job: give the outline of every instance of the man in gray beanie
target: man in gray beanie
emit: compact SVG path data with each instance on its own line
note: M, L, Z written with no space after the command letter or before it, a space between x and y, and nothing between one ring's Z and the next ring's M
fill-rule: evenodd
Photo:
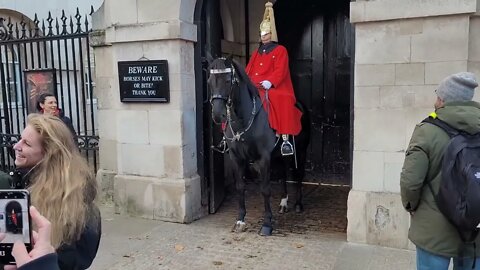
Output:
M443 157L445 149L450 140L449 135L441 128L426 120L416 126L407 149L400 180L402 204L411 215L411 220L409 232L409 239L416 245L417 269L421 270L426 269L447 270L452 258L455 269L480 269L480 238L473 239L477 246L475 250L472 245L465 245L456 229L440 211L434 198L438 193L441 181L441 173ZM474 74L467 72L461 72L447 77L439 85L436 91L437 97L434 105L435 110L428 119L442 122L459 131L474 135L480 132L480 104L472 100L475 89L478 85ZM459 258L463 250L463 259Z
M441 82L436 91L438 97L443 103L459 101L471 101L474 95L474 90L478 85L474 74L469 72L460 72L447 77Z

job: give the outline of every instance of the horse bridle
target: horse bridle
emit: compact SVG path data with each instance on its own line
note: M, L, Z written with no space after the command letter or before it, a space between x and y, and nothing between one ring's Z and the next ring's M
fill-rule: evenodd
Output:
M231 82L229 95L225 97L220 94L211 95L210 100L211 105L212 103L215 99L219 99L223 100L227 103L228 107L231 103L231 95L233 88L235 84L238 84L238 80L236 77L235 73L235 69L231 65L230 67L221 69L210 69L210 74L231 74ZM224 60L226 59L222 58L220 58Z
M226 139L231 141L240 140L242 135L250 129L256 116L260 110L257 111L255 98L252 99L253 104L253 108L252 113L247 126L243 131L237 132L234 131L231 124L232 121L231 116L231 97L233 90L234 85L238 84L239 82L237 78L235 73L235 69L231 63L229 67L221 69L210 69L210 74L227 74L227 73L231 74L231 82L229 95L226 97L219 94L211 95L210 102L212 105L213 100L218 99L224 100L226 102L227 116L227 125L230 129L233 136L230 138L226 136L225 129L223 132ZM225 58L221 58L222 60L226 60Z

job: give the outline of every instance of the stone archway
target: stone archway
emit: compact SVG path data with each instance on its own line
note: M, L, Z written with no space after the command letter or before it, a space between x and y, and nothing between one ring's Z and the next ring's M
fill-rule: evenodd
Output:
M170 1L173 2L179 2L179 16L180 20L187 21L185 22L193 23L194 19L194 15L195 9L197 2L197 0L183 0L179 1Z

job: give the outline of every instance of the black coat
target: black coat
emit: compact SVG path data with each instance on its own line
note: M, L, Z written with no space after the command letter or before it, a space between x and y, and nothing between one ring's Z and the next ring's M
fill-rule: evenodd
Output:
M88 268L92 263L97 253L101 236L101 218L99 209L95 206L94 206L86 226L80 237L80 239L71 244L64 244L57 249L58 257L58 262L61 270L83 270Z
M36 259L18 268L18 270L59 270L57 255L58 254L52 253L47 255L46 255Z
M74 137L76 136L76 132L73 126L71 119L69 117L65 116L63 110L60 110L59 108L59 113L58 117L62 120L72 133L74 136Z
M69 244L64 244L57 249L58 259L58 264L61 270L83 270L88 268L92 263L97 253L101 236L101 216L98 207L93 206L89 213L89 217L86 226L79 239L73 243ZM11 186L16 186L16 188L23 188L29 185L28 177L24 177L25 171L16 170L13 174L14 177L0 171L0 189L8 189L13 187ZM0 265L0 269L4 268Z

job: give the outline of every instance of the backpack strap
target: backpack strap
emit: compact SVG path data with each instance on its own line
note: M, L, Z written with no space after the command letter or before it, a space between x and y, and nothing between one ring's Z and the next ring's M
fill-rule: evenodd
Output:
M452 138L458 135L459 131L455 129L443 121L438 118L435 112L432 112L428 117L424 119L421 123L428 123L436 126L441 128L443 130L448 134L450 138ZM431 185L431 181L424 181L423 185L427 185L431 192L438 206L438 204L437 197Z
M428 123L439 127L443 130L448 134L451 139L461 133L460 132L443 121L438 118L435 112L433 112L428 117L423 120L422 119L422 123ZM427 181L425 180L423 184L423 186L427 185L433 196L437 205L439 204L435 193L431 184L431 181Z
M471 232L470 236L466 238L464 234L457 229L457 231L462 241L462 243L459 249L458 259L459 267L464 267L465 249L467 244L472 244L473 246L473 261L472 268L470 269L475 269L476 263L476 243L475 241L480 231L478 228L475 231Z
M460 132L456 129L452 127L445 122L441 120L435 116L430 116L421 121L423 122L421 123L428 123L439 127L443 129L451 138L459 134Z

